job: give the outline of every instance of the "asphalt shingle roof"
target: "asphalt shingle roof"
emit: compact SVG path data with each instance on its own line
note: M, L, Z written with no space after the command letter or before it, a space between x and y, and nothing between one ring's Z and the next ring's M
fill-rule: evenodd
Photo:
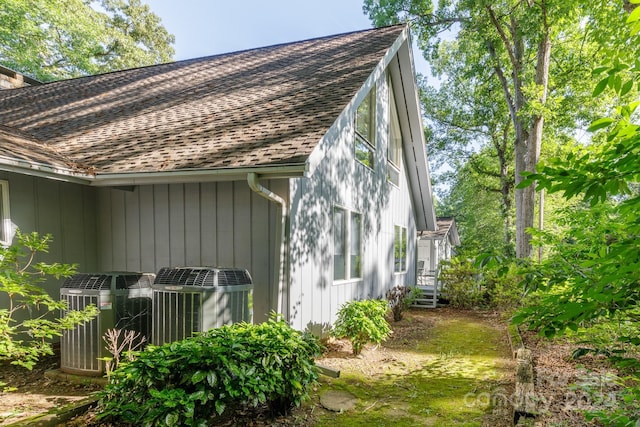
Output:
M25 161L31 163L36 163L55 168L61 168L68 169L72 167L68 160L52 147L37 140L34 136L10 127L0 125L0 157L2 157L16 161Z
M349 102L405 27L393 26L214 56L122 71L0 92L0 124L17 131L0 134L0 146L3 152L15 141L17 156L21 145L24 158L48 156L50 162L65 164L97 173L144 172L303 164L318 142ZM16 132L25 132L34 138L22 137L28 144L18 144Z

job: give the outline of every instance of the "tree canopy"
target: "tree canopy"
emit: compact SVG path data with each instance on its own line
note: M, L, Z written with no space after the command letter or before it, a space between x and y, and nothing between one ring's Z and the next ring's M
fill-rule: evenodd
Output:
M427 122L431 124L429 153L441 151L443 157L463 154L468 160L475 161L469 154L488 147L495 157L504 161L488 173L501 175L503 226L507 242L509 218L505 216L510 210L513 184L521 181L525 173L533 173L541 154L543 141L568 141L601 110L604 100L591 98L591 69L608 55L606 46L614 46L621 41L619 35L612 29L625 13L623 2L568 0L497 1L453 0L434 2L427 0L365 0L364 8L376 26L408 21L425 55L430 61L436 74L441 80L439 88L427 90L423 101ZM535 195L534 186L516 188L514 196L517 256L528 257L531 253L530 235L526 231L534 226ZM454 34L447 40L440 34L452 28Z
M0 4L0 63L42 81L48 81L161 63L170 61L174 54L174 37L162 26L160 18L151 11L149 6L137 0L4 0Z

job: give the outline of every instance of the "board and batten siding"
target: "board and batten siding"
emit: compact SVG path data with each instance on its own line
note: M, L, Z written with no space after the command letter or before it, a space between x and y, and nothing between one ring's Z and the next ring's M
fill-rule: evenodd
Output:
M131 191L116 189L100 189L98 196L98 240L100 251L99 266L102 271L124 270L129 271L156 272L163 267L198 266L213 266L243 268L249 270L254 283L253 301L255 322L265 321L273 305L271 288L275 274L273 266L277 223L280 219L277 206L252 191L246 181L231 181L177 184L161 184L137 186ZM275 180L262 183L287 199L288 182Z
M97 269L96 214L96 190L85 186L8 172L0 172L0 180L8 181L9 191L9 214L13 229L17 228L24 233L37 232L41 235L52 234L48 253L39 253L36 262L77 264L79 272L89 272ZM51 296L57 299L60 295L59 289L64 279L51 279L42 285ZM4 294L0 293L0 307L7 307L8 302Z
M377 136L374 169L370 169L358 162L354 155L354 114L358 101L342 115L330 129L313 153L309 176L291 180L291 256L290 260L291 292L289 297L290 321L295 328L321 334L328 332L341 305L349 300L371 298L384 298L387 290L396 285L415 285L415 272L416 228L413 208L404 160L400 172L400 186L395 186L387 180L387 148L389 129L389 116L387 79L384 74L376 79L377 101ZM333 241L332 218L335 205L362 214L363 229L362 234L362 279L341 281L333 281ZM397 225L407 228L407 270L400 273L394 273L394 228Z

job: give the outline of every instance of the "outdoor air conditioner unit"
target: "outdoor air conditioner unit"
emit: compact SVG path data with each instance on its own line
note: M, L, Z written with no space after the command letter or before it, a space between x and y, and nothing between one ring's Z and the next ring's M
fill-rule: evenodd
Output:
M100 358L113 356L106 350L103 336L108 329L132 330L140 334L140 338L145 337L147 343L150 339L152 323L152 286L154 275L149 273L109 272L108 273L76 274L65 280L60 292L62 300L66 301L68 310L81 310L91 304L95 305L99 310L98 316L90 321L63 332L61 339L61 370L70 373L98 376L104 374L104 363Z
M159 345L191 337L194 333L201 332L227 324L252 321L252 280L248 270L233 268L189 267L163 268L157 273L153 286L153 304L154 308L152 344Z

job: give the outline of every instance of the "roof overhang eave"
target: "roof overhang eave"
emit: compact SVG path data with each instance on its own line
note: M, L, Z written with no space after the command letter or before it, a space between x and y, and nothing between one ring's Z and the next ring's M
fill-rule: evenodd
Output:
M262 177L269 179L292 178L304 176L307 169L307 163L286 164L269 166L255 166L206 169L191 169L164 171L144 172L100 173L95 174L79 172L66 167L49 165L31 161L13 159L0 157L0 170L26 175L91 186L104 187L179 183L245 180L248 173L255 173Z
M254 173L266 179L284 179L300 177L304 176L307 169L306 163L297 163L268 166L256 166L207 169L191 169L167 171L149 172L97 173L90 185L95 186L120 186L143 185L175 183L184 183L226 181L246 180L247 174Z
M0 170L25 175L33 176L50 179L80 184L89 185L94 177L85 173L81 173L65 166L52 165L43 163L25 160L9 158L0 156Z

